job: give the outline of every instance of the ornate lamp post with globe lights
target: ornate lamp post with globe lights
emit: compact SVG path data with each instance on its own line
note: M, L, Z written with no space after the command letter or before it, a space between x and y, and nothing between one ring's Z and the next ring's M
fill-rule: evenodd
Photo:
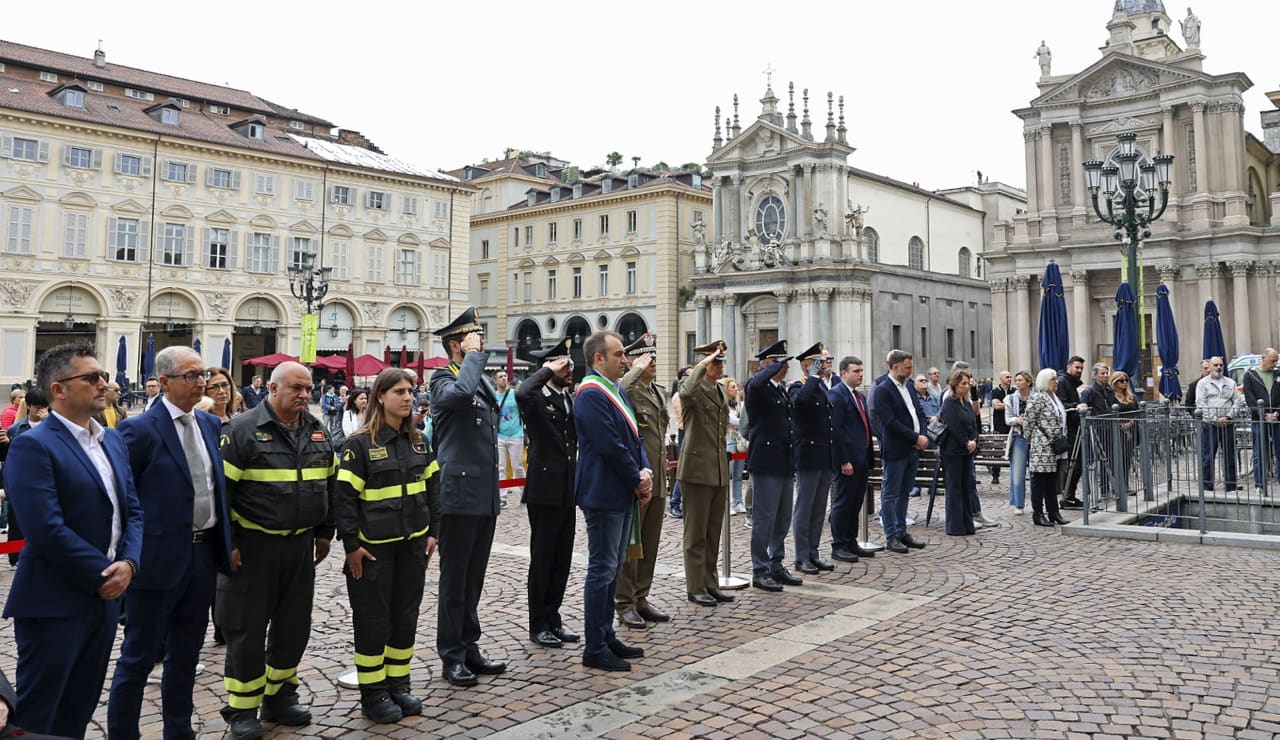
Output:
M288 271L291 292L293 296L303 303L305 310L302 320L299 360L305 364L315 362L316 358L318 326L318 314L323 305L323 300L329 288L329 278L332 268L315 266L315 255L305 250L300 256L299 264L289 266Z

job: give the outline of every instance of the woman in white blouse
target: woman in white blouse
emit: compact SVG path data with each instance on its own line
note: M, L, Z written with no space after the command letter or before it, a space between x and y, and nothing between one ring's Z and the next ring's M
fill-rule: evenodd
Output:
M1015 390L1005 398L1006 414L1006 421L1010 427L1010 438L1008 456L1010 463L1010 485L1009 504L1014 507L1017 514L1024 514L1027 477L1026 475L1029 453L1029 442L1024 427L1023 413L1030 399L1033 381L1031 374L1025 370L1016 372L1014 379Z

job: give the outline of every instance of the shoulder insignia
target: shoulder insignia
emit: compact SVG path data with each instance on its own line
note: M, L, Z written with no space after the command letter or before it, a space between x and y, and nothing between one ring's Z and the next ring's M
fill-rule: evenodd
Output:
M355 457L354 450L347 448L343 453L342 460L345 462L354 460Z
M220 447L226 447L230 445L230 437L227 433L220 436L220 441L219 443Z
M267 442L272 441L273 437L270 433L259 431L254 434L254 440L261 442Z
M326 436L324 430L318 430L313 432L311 436L311 441L326 441Z
M420 442L412 445L413 451L418 454L426 454L428 450L425 442Z
M388 455L388 450L384 447L371 447L369 450L369 459L372 461L387 459Z

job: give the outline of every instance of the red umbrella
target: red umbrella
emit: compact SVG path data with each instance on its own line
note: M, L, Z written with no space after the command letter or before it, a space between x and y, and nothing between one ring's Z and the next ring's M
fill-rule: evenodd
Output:
M355 376L355 368L354 364L355 356L353 343L349 343L348 351L345 360L344 367L344 371L348 384Z
M407 369L409 366L407 345L402 345L402 348L400 352L400 356L399 367Z
M390 367L392 364L391 349L389 345L384 345L384 354L383 359L384 367Z
M282 353L274 353L244 360L242 365L247 366L256 366L268 368L273 368L285 362L297 362L299 357Z
M354 377L370 377L375 376L384 369L388 368L388 365L372 355L365 354L354 359Z
M327 356L319 356L315 362L311 363L313 368L323 368L327 370L334 371L341 370L345 368L347 364L347 359L340 355L329 355Z

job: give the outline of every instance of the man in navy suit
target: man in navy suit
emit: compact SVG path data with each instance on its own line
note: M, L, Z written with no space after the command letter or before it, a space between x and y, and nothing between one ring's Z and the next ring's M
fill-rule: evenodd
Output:
M625 645L616 636L613 626L616 580L626 554L633 511L637 504L646 504L652 495L653 477L631 403L619 383L626 366L622 339L616 332L599 331L586 338L582 349L592 368L580 384L574 405L574 422L579 443L575 482L576 501L584 514L588 540L588 563L584 594L585 646L582 665L614 672L631 670L627 659L643 657L643 649Z
M6 490L13 500L26 539L3 615L14 620L14 635L18 651L17 678L23 725L32 732L82 738L100 697L120 611L119 600L138 571L143 523L123 439L115 430L105 429L92 418L105 407L109 373L103 370L88 344L63 344L46 351L36 365L36 375L51 404L50 419L12 441L6 464Z
M918 395L909 382L913 367L912 354L895 348L888 355L889 372L887 380L876 386L873 392L874 406L880 435L884 474L882 488L881 519L886 538L886 550L905 554L909 548L920 549L925 546L906 532L906 518L909 494L913 486L919 459L919 451L926 448L929 440L925 434L927 423Z
M865 399L857 389L862 383L864 370L862 361L858 357L846 356L839 363L840 381L829 390L828 397L831 405L833 458L835 462L835 492L829 517L831 529L833 559L845 562L857 562L860 557L873 557L875 552L862 549L858 544L858 521L867 487L870 468L873 461L872 436Z
M187 347L168 347L156 355L155 368L162 390L161 399L143 414L122 421L119 428L129 448L129 459L143 511L144 546L139 577L135 580L125 604L126 623L124 639L111 686L107 728L112 739L139 738L139 715L146 679L154 664L163 659L162 703L165 738L195 738L191 726L194 675L216 585L216 571L229 572L231 546L222 457L219 444L221 423L214 415L193 409L206 390L207 370L200 356Z

